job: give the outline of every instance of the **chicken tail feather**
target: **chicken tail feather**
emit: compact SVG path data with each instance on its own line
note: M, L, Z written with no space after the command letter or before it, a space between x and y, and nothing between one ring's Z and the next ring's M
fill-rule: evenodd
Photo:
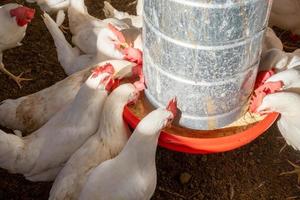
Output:
M65 15L64 10L59 10L56 17L56 22L58 26L64 25L63 24L63 23L65 19Z
M115 16L114 12L116 11L115 9L109 2L105 1L104 2L104 6L103 11L106 18L111 18Z
M64 35L60 29L57 23L46 13L45 12L43 16L44 18L44 22L47 27L47 28L51 34L55 44L58 56L58 59L60 63L64 69L67 74L72 74L72 64L75 58L77 58L80 54L78 49L71 46L66 39Z

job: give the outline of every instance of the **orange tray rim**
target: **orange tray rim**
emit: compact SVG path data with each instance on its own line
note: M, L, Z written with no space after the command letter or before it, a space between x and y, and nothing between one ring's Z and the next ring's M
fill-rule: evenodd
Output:
M215 138L197 138L187 137L171 134L163 130L160 136L159 141L159 145L170 150L186 153L195 154L202 154L219 153L228 151L233 150L248 144L254 140L261 135L270 128L280 115L277 113L271 113L262 120L246 130L232 135ZM140 120L139 118L135 116L131 110L126 106L124 110L124 119L132 128L136 127Z

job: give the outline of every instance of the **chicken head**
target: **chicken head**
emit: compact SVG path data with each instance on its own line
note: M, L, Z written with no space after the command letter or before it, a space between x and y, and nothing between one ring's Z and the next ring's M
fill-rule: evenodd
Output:
M31 22L31 21L34 17L35 13L35 10L24 6L23 6L10 10L10 13L11 17L15 17L17 22L18 26L24 26Z

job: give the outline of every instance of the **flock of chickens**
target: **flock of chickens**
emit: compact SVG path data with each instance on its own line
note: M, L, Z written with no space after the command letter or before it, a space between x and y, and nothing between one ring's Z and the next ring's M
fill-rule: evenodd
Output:
M166 108L160 108L152 112L141 121L132 134L123 119L124 106L131 103L135 103L141 91L145 88L142 70L141 34L142 20L141 16L132 16L116 10L106 1L104 11L109 18L100 20L89 15L83 0L72 0L63 6L68 9L69 29L73 36L72 41L75 47L71 46L66 39L60 27L65 18L64 11L58 11L56 22L46 13L42 15L45 24L52 36L56 46L58 58L66 73L69 77L48 88L34 94L15 100L6 100L1 103L1 124L14 130L16 134L8 134L0 131L0 166L10 172L23 174L30 181L55 181L51 190L49 199L105 199L109 200L118 199L150 199L156 187L156 169L155 160L156 148L160 131L171 123L176 114L176 98L172 99ZM18 46L25 35L27 26L33 18L35 10L16 4L7 4L0 7L0 20L6 23L4 29L1 22L0 37L1 51ZM10 76L21 86L20 82L26 80L7 71L2 64L2 71ZM138 80L132 84L128 83L120 84L121 79L132 77ZM42 4L42 8L51 12L51 6ZM23 138L20 132L32 132L29 136ZM123 166L121 172L119 166Z
M160 108L147 115L131 133L122 116L124 107L128 104L136 102L140 93L145 87L142 66L142 0L137 1L137 16L118 11L105 1L103 10L107 18L103 20L97 19L89 14L83 0L65 0L61 1L41 0L26 0L31 3L36 2L45 12L42 17L46 26L53 38L56 47L58 59L68 77L52 86L33 94L16 99L8 99L0 103L0 125L15 130L13 135L0 131L0 167L6 169L10 172L23 174L30 181L54 181L49 199L56 200L74 199L129 200L151 199L156 186L156 171L155 160L156 148L160 131L171 123L176 115L177 107L176 98L170 100L166 108ZM300 50L289 53L283 51L283 45L272 29L268 28L265 36L258 78L261 84L256 87L251 102L251 111L262 114L277 112L281 114L278 126L287 143L300 151L300 127L298 123L300 113L297 109L300 105ZM30 81L20 75L16 76L6 70L2 62L2 51L21 45L28 25L34 17L35 10L16 4L6 4L0 7L0 70L8 75L21 87L21 81ZM296 0L283 1L275 0L269 24L290 30L297 35L300 31L300 16L300 1ZM66 29L70 30L74 47L67 41L63 33ZM68 12L69 27L64 27L65 14L64 9ZM131 79L133 83L119 84L124 77ZM46 12L57 13L56 21L52 19ZM22 137L22 132L30 132L30 136Z

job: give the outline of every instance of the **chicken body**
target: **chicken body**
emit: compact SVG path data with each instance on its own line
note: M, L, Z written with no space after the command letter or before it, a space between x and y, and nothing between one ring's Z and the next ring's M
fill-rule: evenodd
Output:
M142 16L143 14L143 12L144 0L137 0L136 12L138 16Z
M101 20L94 17L89 14L83 0L71 0L68 12L70 30L73 36L72 41L80 50L87 54L104 54L104 59L123 59L122 53L116 49L114 44L119 40L114 33L107 28L109 22L120 30L130 28L127 24L119 20L111 18L109 19ZM111 56L106 54L111 53ZM106 30L103 32L102 30Z
M105 1L104 2L104 6L103 10L107 18L115 18L123 21L130 25L135 27L136 28L142 28L143 24L143 17L138 15L131 15L126 12L119 11L114 8L109 2Z
M2 52L5 50L13 48L21 45L21 41L22 41L26 34L27 25L21 26L18 25L16 19L10 15L10 10L23 6L16 4L5 4L7 5L0 6L0 21L1 25L0 30L0 51Z
M74 46L74 48L69 44L64 35L57 25L48 14L44 13L44 22L52 36L55 44L58 56L58 59L67 74L70 75L85 68L107 60L114 59L123 60L124 54L115 48L116 43L108 42L114 38L116 42L118 40L117 36L107 27L93 28L93 31L81 32L77 37L78 41L77 45L80 44L82 48L87 51L80 51L82 50ZM93 34L96 33L96 35Z
M107 73L98 75L92 74L91 76L81 87L73 102L60 111L55 115L42 127L27 137L22 138L2 132L0 134L0 150L1 154L0 159L0 166L5 169L6 169L13 173L22 173L28 180L35 181L53 181L57 174L69 158L91 135L95 133L98 128L100 116L103 104L107 96L107 92L103 81L108 77Z
M161 130L171 123L175 115L171 110L159 108L156 110L151 112L140 122L128 141L125 147L117 157L102 163L91 172L81 194L79 199L84 200L117 200L121 199L126 200L149 200L155 191L157 176L156 170L155 157L158 140Z
M280 118L277 123L279 129L282 135L285 139L287 143L297 150L300 150L300 130L299 119L300 115L299 111L300 107L300 96L298 93L286 92L277 92L279 93L270 94L265 97L261 105L258 109L258 111L271 112L277 112L281 114Z
M104 108L101 115L99 128L96 134L91 137L81 148L74 153L59 174L54 183L50 193L50 200L58 200L62 199L66 200L77 199L86 181L87 177L91 170L104 161L115 157L122 150L128 139L130 133L126 123L123 121L123 114L124 106L130 102L136 100L138 97L138 93L135 87L131 84L124 84L114 90L105 101Z
M261 104L258 108L256 112L265 114L275 112L279 113L281 118L276 122L280 132L285 140L286 140L287 144L292 146L296 150L300 150L300 127L299 123L300 111L299 113L300 105L300 65L294 67L278 73L270 77L266 82L275 82L282 81L283 85L282 91L265 96ZM295 168L293 171L282 173L282 175L297 174L298 176L298 182L300 179L300 166L299 166L291 162L289 163Z
M295 34L299 35L300 33L300 1L298 0L283 0L285 1L279 0L273 0L273 4L270 16L269 25L270 26L276 26L283 29L290 31Z
M281 41L277 36L271 27L267 27L264 37L262 47L262 58L264 55L268 50L276 48L276 49L283 50L283 45Z
M300 126L297 122L300 116L299 108L297 109L300 105L300 66L297 66L278 73L274 75L267 79L266 83L271 82L276 82L281 81L283 84L282 91L272 94L267 95L263 100L262 104L258 107L257 112L262 113L277 112L281 114L281 116L277 123L281 133L286 140L288 144L292 145L295 149L300 150Z
M37 3L42 10L46 12L58 12L60 10L66 10L68 8L69 4L70 1L68 0L26 0L27 2L32 3Z
M121 31L125 37L127 42L134 45L132 47L142 50L142 34L143 18L142 16L130 15L128 13L119 11L114 8L109 2L105 1L103 10L105 14L105 16L109 19L114 18L120 20L124 22L130 26L130 28L125 29L121 30Z
M96 64L100 62L96 54L81 54L81 52L77 47L73 47L69 44L64 35L58 26L49 15L45 13L44 16L44 22L52 36L55 44L58 56L58 59L63 68L67 75L70 75L85 68Z
M284 86L283 89L286 90L292 90L296 91L298 89L300 95L300 66L296 66L296 67L291 68L278 73L272 76L268 79L267 79L266 83L271 82L273 82L282 81Z
M265 52L265 53L262 57L259 66L259 70L261 71L268 70L272 68L274 68L278 71L283 71L300 65L300 49L298 49L293 52L289 53L290 52L285 52L281 50L276 48L272 48Z
M0 125L14 130L19 130L23 132L31 132L36 130L46 123L52 116L69 104L73 101L80 88L85 81L91 73L91 70L95 67L89 67L72 75L61 81L47 88L33 94L15 99L10 99L0 102ZM101 66L107 63L112 64L117 72L128 67L132 67L136 64L123 60L108 60L95 66ZM132 75L129 70L125 75L130 76Z
M19 87L21 87L20 82L31 79L27 79L21 78L22 74L16 76L11 73L5 69L3 62L3 51L19 46L21 46L21 42L26 35L27 25L30 22L34 15L34 10L22 6L22 5L11 3L0 6L0 25L1 23L0 30L0 70L4 73L8 75L17 83Z

